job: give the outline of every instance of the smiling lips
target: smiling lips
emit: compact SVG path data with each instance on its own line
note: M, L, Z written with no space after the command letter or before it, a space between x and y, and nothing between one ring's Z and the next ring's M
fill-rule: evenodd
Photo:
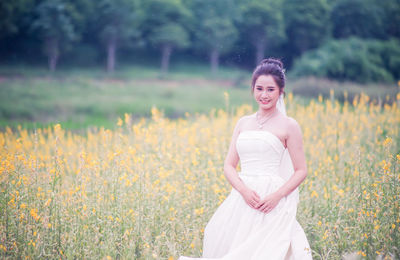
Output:
M263 104L266 104L270 102L270 100L261 100L259 101Z

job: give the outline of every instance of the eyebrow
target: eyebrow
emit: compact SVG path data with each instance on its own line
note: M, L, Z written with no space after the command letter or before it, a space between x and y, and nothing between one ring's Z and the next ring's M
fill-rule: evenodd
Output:
M268 88L276 88L276 86L265 86ZM261 85L257 85L254 87L264 87Z

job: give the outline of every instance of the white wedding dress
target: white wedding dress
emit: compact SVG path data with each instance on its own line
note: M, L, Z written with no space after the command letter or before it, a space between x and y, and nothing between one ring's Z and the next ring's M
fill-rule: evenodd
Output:
M231 192L218 208L206 226L204 233L202 258L194 258L182 256L178 260L202 259L241 260L249 260L312 259L310 247L304 232L296 219L296 215L298 199L298 193L297 189L279 202L279 203L270 213L266 214L249 206L238 191L232 188ZM283 170L282 166L289 165L282 162L289 154L278 137L268 131L260 130L242 131L238 136L236 146L241 162L241 170L239 176L247 186L256 191L261 198L275 191L284 184L290 176L285 175L287 171Z

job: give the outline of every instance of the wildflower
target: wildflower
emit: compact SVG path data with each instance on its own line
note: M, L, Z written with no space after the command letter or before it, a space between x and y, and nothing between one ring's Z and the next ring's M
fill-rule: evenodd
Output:
M44 206L46 207L49 206L50 202L51 202L51 198L50 198L45 202Z
M195 209L195 213L196 215L200 215L204 213L204 208L202 207L198 209Z
M318 194L314 189L311 194L311 198L312 197L318 198Z
M386 146L387 146L391 144L392 143L392 139L389 137L388 137L384 140L383 145Z
M123 120L120 118L118 118L117 124L120 128L123 124Z
M130 125L131 121L131 118L129 114L127 112L126 114L125 112L124 117L125 124Z
M38 210L35 208L34 208L30 210L30 215L35 219L33 220L38 221L40 217L39 217L37 213L38 213Z

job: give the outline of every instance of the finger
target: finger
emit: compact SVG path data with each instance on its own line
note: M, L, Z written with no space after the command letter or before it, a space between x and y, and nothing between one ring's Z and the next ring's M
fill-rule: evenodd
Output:
M261 210L263 208L267 207L268 205L269 204L265 201L261 200L258 204L257 208Z
M259 207L263 204L259 202L255 202L254 205L254 209L259 209Z
M264 205L260 210L264 213L267 213L269 210L269 206L268 205Z
M262 204L257 208L261 211L264 212L265 208L267 208L267 205L266 204Z
M248 203L250 207L254 208L255 202L253 201L251 201Z
M265 213L268 213L272 211L272 210L276 207L272 205L268 207L268 211Z

